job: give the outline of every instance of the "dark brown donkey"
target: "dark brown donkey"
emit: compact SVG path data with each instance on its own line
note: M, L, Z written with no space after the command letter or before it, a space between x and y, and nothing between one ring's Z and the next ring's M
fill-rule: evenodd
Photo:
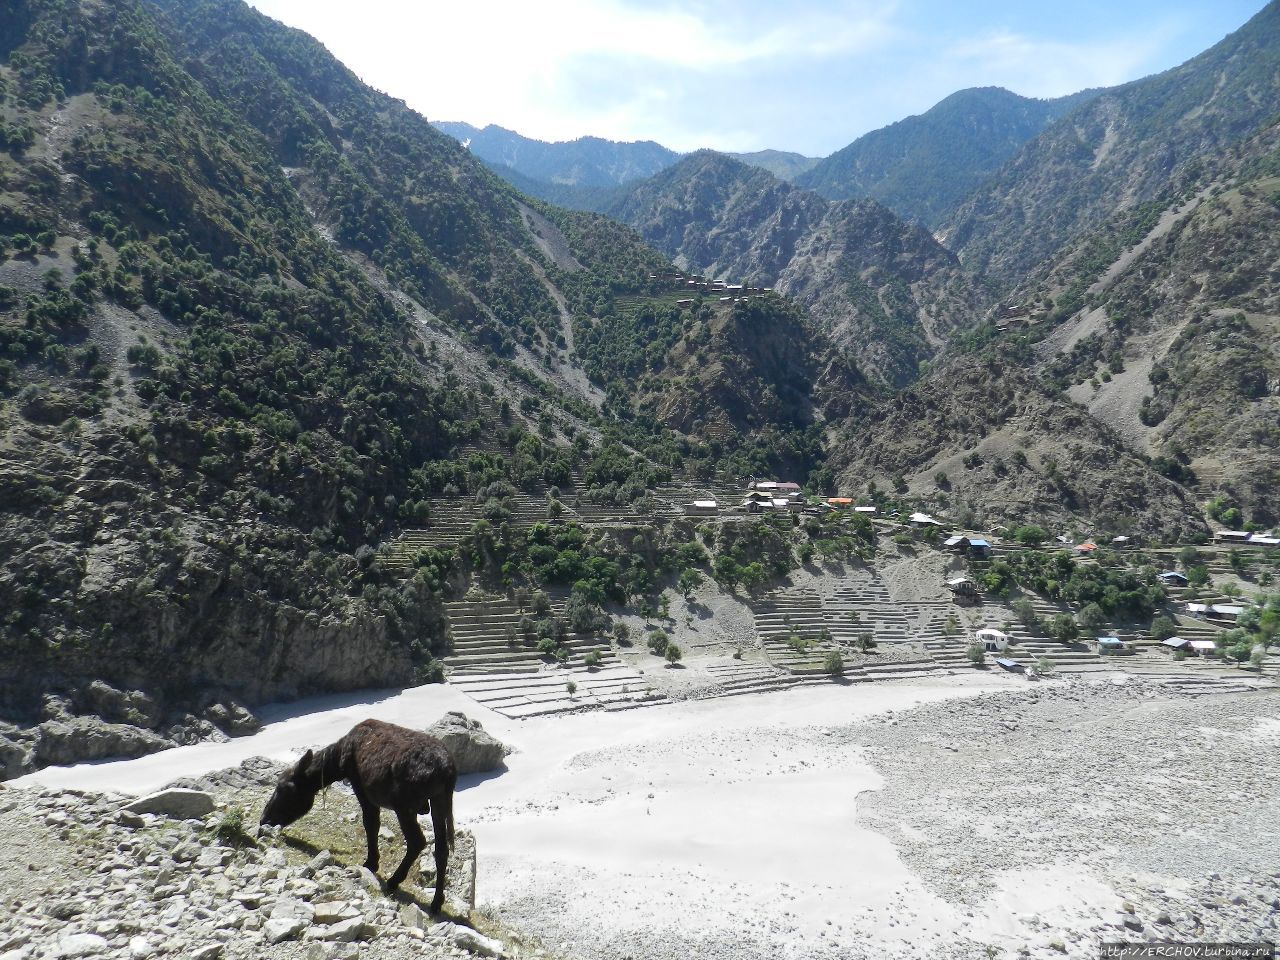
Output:
M361 807L368 851L365 866L376 874L379 866L378 839L381 807L395 811L407 844L404 859L388 880L388 888L397 888L427 844L417 816L430 811L434 833L435 891L430 910L437 913L443 905L446 865L454 837L452 804L457 775L454 760L442 742L428 734L369 718L356 725L347 735L315 754L309 749L295 766L282 775L261 816L262 825L286 826L298 820L311 809L318 790L338 780L348 780Z

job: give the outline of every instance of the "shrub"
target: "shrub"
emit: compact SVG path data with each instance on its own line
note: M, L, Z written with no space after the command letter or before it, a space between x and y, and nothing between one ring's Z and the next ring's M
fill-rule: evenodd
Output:
M1150 630L1151 635L1155 640L1160 641L1164 640L1176 635L1177 627L1173 620L1169 617L1165 615L1160 615L1152 619Z
M1020 622L1029 627L1036 625L1038 619L1033 605L1027 598L1019 598L1011 603L1011 608Z
M571 697L575 694L577 690L577 684L571 680L566 682L565 686L568 693Z
M1015 529L1012 535L1015 540L1020 543L1033 546L1039 545L1049 539L1049 533L1037 525L1024 525Z
M1055 670L1056 665L1049 657L1040 657L1034 664L1033 669L1036 674L1041 676L1050 674Z
M975 642L970 644L966 652L966 655L971 664L975 666L982 666L986 660L986 652L982 643Z
M844 672L844 664L842 656L838 650L832 650L827 653L824 659L824 668L825 672L833 676L842 676Z
M655 629L650 632L647 637L647 643L648 647L652 653L658 656L663 656L669 644L669 639L663 631Z
M667 642L664 654L665 658L669 664L674 664L682 659L682 652L678 645L673 642Z
M232 806L221 814L214 827L214 833L218 841L222 844L240 846L254 845L254 841L245 830L245 817L244 810L238 806Z
M858 648L861 652L865 653L877 646L873 636L870 632L864 632L858 635L857 642Z
M1079 612L1078 619L1081 626L1090 631L1095 630L1103 626L1107 620L1106 614L1097 603L1089 603Z
M1069 614L1058 614L1051 619L1047 627L1047 631L1049 635L1060 642L1069 643L1077 639L1079 635L1079 629L1075 620Z
M597 651L589 651L584 657L584 664L587 668L592 669L598 668L602 662L601 654Z
M1261 670L1266 659L1267 653L1267 649L1263 644L1259 643L1254 645L1250 652L1249 659L1251 666L1256 669Z

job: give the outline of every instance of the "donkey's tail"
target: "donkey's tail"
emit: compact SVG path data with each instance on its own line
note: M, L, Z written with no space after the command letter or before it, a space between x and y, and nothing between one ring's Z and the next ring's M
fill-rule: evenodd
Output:
M444 794L442 804L447 838L450 849L454 848L455 832L455 827L453 811L453 792L451 789L448 793Z

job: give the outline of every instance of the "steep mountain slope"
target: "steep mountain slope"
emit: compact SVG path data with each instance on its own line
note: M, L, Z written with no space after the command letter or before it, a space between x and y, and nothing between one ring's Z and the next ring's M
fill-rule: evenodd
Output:
M881 489L896 489L931 503L962 524L1035 524L1080 535L1137 534L1158 540L1180 541L1206 535L1198 506L1179 485L1153 471L1141 457L1129 451L1115 433L1024 367L1027 357L1012 353L958 358L931 372L929 376L856 418L843 422L832 444L830 466L851 490L873 483Z
M874 201L833 203L787 184L765 172L709 151L701 151L623 193L607 213L634 226L647 241L685 266L714 275L772 287L811 309L829 335L853 354L869 380L897 387L911 380L954 331L976 323L984 299L981 289L923 228L907 224Z
M679 154L653 141L618 142L595 137L583 137L575 140L550 143L529 138L501 127L490 125L480 129L465 123L434 121L434 127L467 144L471 152L487 163L509 168L526 177L547 183L593 188L612 186L649 177L679 160Z
M1221 524L1270 526L1280 520L1274 495L1280 480L1280 159L1280 127L1273 126L1174 181L1169 204L1147 203L1123 212L1075 242L1010 295L994 321L963 340L971 349L938 368L904 395L849 429L834 445L833 465L859 481L902 475L913 490L977 513L1016 520L1041 515L1089 531L1085 518L1103 522L1103 531L1138 529L1157 536L1195 532L1202 506ZM1007 402L1010 380L1034 408ZM1174 498L1171 480L1186 492Z
M874 198L902 216L934 227L943 221L968 194L997 171L1004 162L1054 120L1096 95L1096 91L1086 91L1063 98L1044 100L1022 97L999 87L959 90L926 111L865 135L791 179L797 185L831 199Z
M1052 270L1025 285L1011 300L1032 308L1040 340L1036 346L1040 365L1098 418L1114 427L1134 450L1152 456L1168 474L1196 484L1204 498L1219 494L1243 511L1243 520L1269 525L1280 519L1273 496L1280 478L1280 244L1280 128L1272 127L1215 160L1214 168L1179 183L1169 206L1149 205L1129 212L1072 245Z
M745 450L764 470L788 456L802 476L814 453L796 452L814 415L809 386L791 392L790 370L757 345L725 337L723 362L736 381L795 399L793 410L752 407L749 423L732 395L702 405L713 447L669 431L661 411L597 410L604 398L579 361L574 327L628 324L630 303L664 292L648 276L668 265L626 228L601 217L537 208L402 104L365 87L312 39L263 17L238 0L26 1L8 4L0 21L0 649L0 716L28 724L94 711L183 740L213 731L210 719L235 715L214 701L278 699L312 691L406 683L429 675L445 640L440 602L462 560L450 551L424 551L407 582L384 570L375 548L401 525L422 523L430 496L448 488L471 493L567 476L598 445L610 446L617 485L643 490L670 472L626 452L623 441L672 463L687 454L714 469ZM133 729L90 741L107 752L155 748L165 741ZM792 328L792 357L818 354L800 324ZM774 434L776 443L734 433L735 423ZM4 767L14 755L0 728Z
M1229 149L1274 116L1280 97L1280 4L1272 1L1243 27L1203 53L1171 71L1106 91L1057 121L1019 151L998 173L965 201L943 227L944 243L959 253L966 265L1010 287L1064 244L1123 210L1166 197L1171 182L1183 173Z

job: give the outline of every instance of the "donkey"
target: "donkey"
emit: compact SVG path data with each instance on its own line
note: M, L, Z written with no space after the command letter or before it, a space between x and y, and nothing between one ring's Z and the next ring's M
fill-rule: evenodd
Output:
M442 908L448 853L454 842L453 797L457 775L455 763L442 741L424 733L369 718L357 724L347 735L316 753L309 749L293 767L282 775L260 818L263 825L288 826L310 811L319 790L338 780L348 780L361 807L367 840L367 858L364 865L376 875L379 865L378 838L381 807L395 811L406 842L406 855L387 882L388 889L398 888L427 844L417 816L430 811L434 833L435 891L430 910L437 913Z

